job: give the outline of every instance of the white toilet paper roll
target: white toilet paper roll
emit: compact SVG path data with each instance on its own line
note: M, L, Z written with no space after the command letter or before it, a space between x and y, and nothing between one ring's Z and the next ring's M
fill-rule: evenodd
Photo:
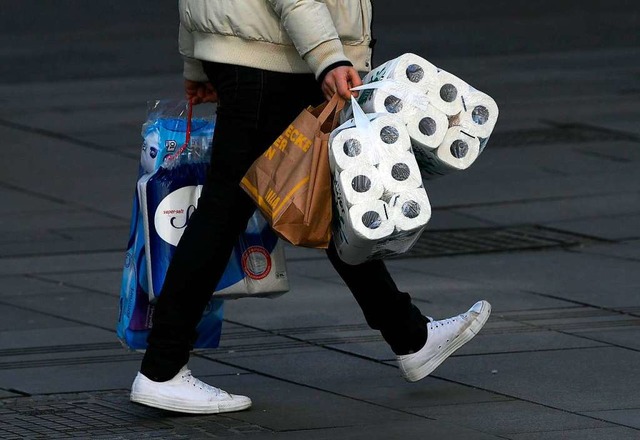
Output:
M399 89L395 87L391 89L381 88L378 89L364 90L371 93L369 98L360 103L362 110L366 113L388 113L398 116L404 120L406 119L406 114L414 108L407 102L405 98L410 92ZM364 91L359 92L363 93Z
M329 160L331 170L334 174L355 166L367 165L372 165L378 163L378 152L372 144L372 136L360 129L352 127L331 134L329 142Z
M378 165L379 177L385 190L385 198L394 193L398 193L420 187L422 183L419 167L415 157L410 151L397 156L386 156L382 157Z
M377 147L380 148L380 155L383 156L403 154L411 149L411 141L406 127L402 120L390 114L383 114L371 121L371 135L376 141Z
M389 79L401 82L418 88L426 93L436 82L437 71L437 67L421 57L412 53L405 53L399 57L389 60L367 74L363 80L365 84L371 82Z
M488 95L472 88L467 92L462 95L463 109L459 116L459 125L468 133L478 137L487 138L492 132L497 121L499 111L496 102Z
M391 213L390 217L395 224L397 233L411 232L422 229L426 226L431 217L431 206L426 192L424 188L417 188L415 189L394 195L389 201L389 205Z
M378 200L355 205L348 210L339 210L338 226L333 229L333 238L339 257L348 264L360 264L384 252L384 246L391 241L390 237L394 234L395 226L393 222L389 220L389 207L384 201Z
M448 131L441 145L436 150L416 150L416 159L423 177L427 179L434 176L444 175L454 171L466 169L476 160L479 154L480 143L479 139L466 133L459 127L451 127Z
M393 234L395 227L394 223L389 218L389 208L386 202L379 200L373 200L352 206L348 211L347 224L353 237L358 238L360 243L354 242L354 246L363 245L369 241L374 241L386 238Z
M340 186L341 193L349 208L356 204L380 199L383 194L384 188L380 178L378 169L372 165L362 165L349 168L338 173L335 178Z
M460 113L463 109L462 97L469 89L469 85L459 78L441 69L437 75L437 81L435 85L432 85L427 94L432 104L437 108L446 114L451 116Z
M411 139L412 146L414 149L418 148L435 149L442 143L449 127L449 121L447 115L433 106L429 106L426 111L419 111L409 112L405 121L408 133Z

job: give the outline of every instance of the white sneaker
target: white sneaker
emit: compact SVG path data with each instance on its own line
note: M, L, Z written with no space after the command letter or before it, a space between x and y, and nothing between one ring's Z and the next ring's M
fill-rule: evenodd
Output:
M407 381L414 382L424 378L436 369L443 361L475 336L485 324L491 312L491 306L488 302L483 300L476 303L465 313L452 318L436 321L431 320L427 325L428 331L427 340L422 349L412 354L396 356L403 376Z
M153 407L171 411L195 414L211 414L238 411L249 408L252 403L249 397L230 394L222 390L209 385L191 375L191 371L185 365L174 378L165 382L154 382L139 372L133 383L130 397L131 401Z

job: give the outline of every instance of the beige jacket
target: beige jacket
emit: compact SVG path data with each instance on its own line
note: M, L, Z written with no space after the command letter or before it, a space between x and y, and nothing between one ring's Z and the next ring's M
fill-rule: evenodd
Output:
M372 8L370 0L179 0L180 18L179 48L184 60L184 77L196 81L206 81L200 60L248 66L272 71L297 73L312 72L318 77L327 67L337 62L350 61L359 72L371 70L371 24Z

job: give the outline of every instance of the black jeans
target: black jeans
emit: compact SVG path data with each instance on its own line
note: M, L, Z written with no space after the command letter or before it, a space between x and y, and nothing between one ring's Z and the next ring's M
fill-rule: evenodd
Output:
M319 85L311 74L285 74L226 64L204 63L206 73L218 92L219 99L210 170L195 212L192 216L172 259L153 317L153 326L148 339L148 345L140 371L153 380L162 381L170 379L187 363L195 336L195 329L215 287L225 268L232 249L256 207L239 186L240 180L253 161L258 158L306 105L319 105L323 100ZM379 260L353 266L342 263L334 248L330 247L327 252L329 259L358 302L370 327L378 329L396 354L404 354L420 349L426 341L426 319L412 303L409 294L398 291L383 262Z

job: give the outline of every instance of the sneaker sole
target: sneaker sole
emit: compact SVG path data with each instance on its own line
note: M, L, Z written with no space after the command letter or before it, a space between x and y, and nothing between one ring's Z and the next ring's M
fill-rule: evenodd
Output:
M250 400L240 404L229 402L219 402L214 405L216 406L200 407L195 407L185 402L175 401L168 403L153 397L154 396L145 396L130 394L130 400L131 402L151 407L174 412L193 414L215 414L240 411L245 410L251 407L252 403Z
M491 304L483 300L483 307L478 316L463 333L450 344L448 348L443 351L438 355L420 367L414 370L409 374L405 375L405 379L410 382L415 382L420 380L432 373L441 363L457 350L472 339L480 331L487 321L491 312Z

